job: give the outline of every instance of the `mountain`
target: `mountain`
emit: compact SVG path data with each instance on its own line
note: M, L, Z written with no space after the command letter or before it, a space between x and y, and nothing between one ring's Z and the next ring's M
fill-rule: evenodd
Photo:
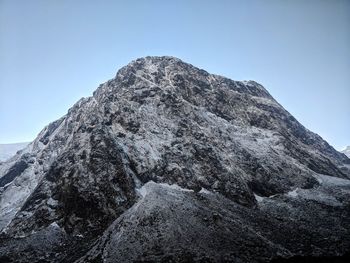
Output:
M341 153L345 154L346 156L350 158L350 146L348 146L343 150L342 149Z
M15 155L17 151L21 150L26 147L29 143L25 142L24 143L20 143L4 144L0 144L0 162L6 161L6 160Z
M119 70L114 78L99 86L92 97L81 99L61 118L45 127L34 141L14 157L0 166L0 262L268 262L272 261L332 257L346 257L350 247L350 160L343 154L338 152L319 136L305 128L274 99L263 86L253 81L236 81L204 71L173 57L146 57L135 60Z

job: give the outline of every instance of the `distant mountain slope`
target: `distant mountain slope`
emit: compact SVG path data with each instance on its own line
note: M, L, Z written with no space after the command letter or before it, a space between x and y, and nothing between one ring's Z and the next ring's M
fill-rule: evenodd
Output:
M22 143L2 144L0 144L0 162L5 161L16 154L16 152L20 150L25 148L29 143L28 142L24 142Z
M350 159L350 146L347 146L344 150L340 151L349 157Z

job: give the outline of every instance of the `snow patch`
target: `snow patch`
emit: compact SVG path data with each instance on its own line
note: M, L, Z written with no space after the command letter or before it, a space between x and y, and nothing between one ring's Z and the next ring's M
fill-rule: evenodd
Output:
M148 191L147 187L144 187L147 185L144 185L140 188L136 189L137 193L142 197L145 197L147 195Z
M53 198L50 197L47 201L47 205L48 205L52 207L53 207L57 206L58 202L58 201L53 199Z
M254 196L257 202L262 202L264 199L264 197L262 197L254 193Z
M172 185L165 183L156 183L152 181L148 182L140 188L136 189L137 193L143 198L144 197L149 193L152 192L152 186L156 185L160 186L173 190L185 192L194 192L193 190L189 189L183 188L176 184L170 184Z
M188 192L194 192L193 190L189 189L183 188L176 184L172 184L170 185L166 183L159 183L159 185L170 188L171 189L179 191Z
M56 222L52 222L50 225L50 227L56 228L60 228L60 227Z
M342 206L343 204L335 198L335 197L328 193L319 191L315 191L314 189L301 189L303 190L299 192L300 197L305 199L314 201L328 205L333 206Z
M330 186L350 186L350 180L346 179L339 178L337 177L320 174L315 174L314 176L315 178L320 184Z
M287 193L287 195L294 198L298 196L298 188L295 189Z
M201 194L212 194L212 192L208 190L207 189L202 187L200 191L198 192Z

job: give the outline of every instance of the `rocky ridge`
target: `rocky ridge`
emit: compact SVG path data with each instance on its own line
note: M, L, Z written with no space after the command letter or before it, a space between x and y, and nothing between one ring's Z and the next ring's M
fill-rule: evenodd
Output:
M60 119L48 125L27 148L0 166L0 257L1 261L14 262L170 262L266 262L281 257L342 255L349 251L350 191L349 158L335 150L319 136L304 127L278 103L272 97L263 86L253 81L235 81L204 71L173 57L147 57L136 60L119 70L116 77L101 85L91 97L81 99Z

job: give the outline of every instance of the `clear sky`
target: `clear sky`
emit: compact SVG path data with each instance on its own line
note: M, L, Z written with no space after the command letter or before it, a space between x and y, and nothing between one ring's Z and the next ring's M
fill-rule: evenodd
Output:
M0 143L6 143L32 140L45 125L65 114L70 106L80 98L90 96L99 84L113 77L119 68L136 58L149 55L171 55L211 72L229 77L236 80L254 80L263 84L274 97L307 128L319 134L339 150L350 143L350 0L266 0L262 1L179 0L175 1L157 0L96 1L48 0L0 0Z

